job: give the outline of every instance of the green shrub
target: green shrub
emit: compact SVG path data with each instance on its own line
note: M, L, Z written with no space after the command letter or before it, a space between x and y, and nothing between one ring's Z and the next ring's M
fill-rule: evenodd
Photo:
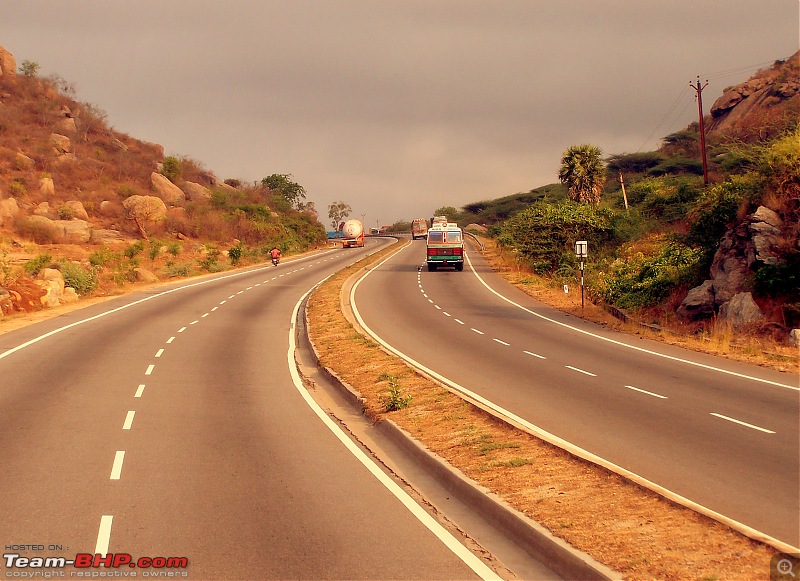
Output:
M123 253L127 258L131 259L144 251L144 242L140 240L131 244L125 249Z
M90 264L95 267L102 268L116 260L117 258L116 254L110 250L107 246L104 246L99 249L94 251L88 258Z
M760 193L757 182L752 176L733 176L727 181L713 186L701 194L689 211L688 216L691 223L686 239L688 244L703 247L710 250L712 254L728 227L737 217L740 207L751 203Z
M117 195L122 199L126 199L138 193L136 189L126 184L121 184L123 185L118 186L116 190Z
M207 254L205 258L199 262L199 266L203 269L209 272L220 272L223 268L218 262L221 252L215 245L209 245L206 245Z
M754 290L757 295L775 297L784 296L793 301L800 301L800 252L794 252L788 256L784 262L773 264L763 264L754 272Z
M65 204L59 207L57 211L58 218L61 220L72 220L74 217L74 213L73 208Z
M159 240L150 240L148 250L148 255L151 261L153 261L157 258L160 253L163 243Z
M184 263L182 264L168 264L162 273L169 278L182 277L188 277L192 272L192 265L189 263Z
M378 381L387 381L389 384L389 393L381 397L385 412L389 412L403 409L409 406L413 397L409 394L403 395L396 377L392 375L384 373L379 376Z
M182 246L179 242L173 241L167 245L167 251L171 256L176 256L182 252Z
M231 263L234 267L238 264L242 257L244 252L244 248L241 242L238 242L235 246L231 247L228 251L228 256Z
M163 159L162 165L161 174L174 183L181 175L182 169L181 161L176 157L172 156L168 156Z
M78 264L67 261L63 261L59 263L59 268L63 277L66 286L74 288L79 295L87 295L97 288L98 282L97 273L94 268L86 269Z
M25 262L23 266L24 270L29 276L34 277L44 268L49 266L52 262L52 256L49 254L40 254L35 257Z

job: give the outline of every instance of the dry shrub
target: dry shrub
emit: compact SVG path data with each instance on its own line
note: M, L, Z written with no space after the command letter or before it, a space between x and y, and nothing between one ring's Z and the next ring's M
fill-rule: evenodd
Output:
M56 225L26 217L22 217L16 220L15 227L17 231L21 236L38 244L59 244L63 238L63 235Z

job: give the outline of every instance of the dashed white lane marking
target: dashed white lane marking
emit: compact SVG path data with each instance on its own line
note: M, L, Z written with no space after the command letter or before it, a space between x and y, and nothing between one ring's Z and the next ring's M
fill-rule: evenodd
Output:
M431 299L428 299L428 302L432 304L435 302Z
M596 374L587 371L571 366L568 365L564 367L572 370L589 376L596 377Z
M136 392L134 396L136 398L141 398L142 395L145 388L145 384L140 384L138 387Z
M155 365L153 364L150 364L145 372L146 377L147 376L151 375L154 369Z
M250 286L245 289L246 290L250 290L254 287L252 286Z
M178 333L182 333L183 332L188 328L184 326L185 327L180 328L178 331Z
M131 410L132 411L128 411L122 427L123 430L130 430L132 425L133 420L135 415L135 411Z
M634 387L634 386L627 385L623 387L655 397L662 399L668 399L667 396L660 395L649 391Z
M113 463L110 478L112 480L119 480L121 475L125 452L123 451L116 451Z
M171 344L175 339L175 337L173 336L166 341L167 344Z
M437 310L441 310L441 307L438 305L434 305Z
M113 515L102 515L95 549L95 554L100 554L104 556L108 553L108 549L112 527Z
M777 432L751 424L720 414L711 412L710 415L744 426L753 429L763 432L771 434L775 434Z
M224 305L227 301L228 300L224 300L220 301L219 305Z
M481 335L485 335L483 334L485 333L477 329L473 328L471 328L472 331Z
M261 286L261 284L263 283L258 283L253 286L257 287Z
M201 317L202 318L208 317L210 313L208 312L204 313Z
M156 358L160 358L162 354L163 354L165 350L162 348L158 350L155 355Z
M493 338L493 342L494 341L503 345L507 346L511 345L510 344L506 342L496 338Z
M235 298L235 295L231 295L227 298L230 299Z
M529 351L523 351L523 353L524 353L531 356L542 359L546 359L546 357Z
M190 325L194 325L198 323L199 321L200 320L195 320L191 322Z
M465 325L465 323L461 320L457 318L453 319L458 323L462 325Z
M236 294L238 295L243 294L244 290L240 290L242 291L238 291Z
M443 314L448 317L452 317L451 316L448 312L443 311Z
M217 306L216 306L212 308L211 311L212 312L216 311L216 309L217 311L219 307Z

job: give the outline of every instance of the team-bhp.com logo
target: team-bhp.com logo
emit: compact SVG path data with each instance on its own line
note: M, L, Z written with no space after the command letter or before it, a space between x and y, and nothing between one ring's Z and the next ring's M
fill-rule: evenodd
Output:
M140 573L142 577L187 577L188 573L184 571L188 566L188 559L184 557L142 557L135 559L128 553L109 553L105 555L99 554L79 553L72 559L61 557L25 557L17 553L4 553L3 557L6 569L6 577L30 578L35 577L43 578L42 570L50 570L48 577L123 577L137 577L136 571L126 571L126 569L143 569ZM74 567L78 571L61 571L67 567ZM118 570L116 572L100 570L102 569Z

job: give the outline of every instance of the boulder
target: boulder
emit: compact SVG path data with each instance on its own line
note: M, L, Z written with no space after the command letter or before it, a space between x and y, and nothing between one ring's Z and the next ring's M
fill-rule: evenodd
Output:
M800 347L800 329L791 329L789 336L789 342L791 346L796 347Z
M211 193L209 189L195 182L186 181L183 185L182 190L185 192L187 199L191 201L206 200L211 198Z
M71 117L65 117L58 120L55 124L54 128L59 134L68 133L74 134L78 131L76 126L75 119Z
M16 219L20 212L19 206L15 198L0 199L0 226L7 224L11 224Z
M713 284L713 280L707 280L701 285L691 289L677 310L677 316L681 319L687 321L693 321L713 316L715 312L714 304L715 298Z
M108 200L102 200L99 206L99 210L102 215L107 216L114 216L117 212L117 206L112 202Z
M759 307L754 301L750 292L744 292L734 295L729 301L722 304L719 310L719 318L731 324L734 328L738 328L753 322L763 319L764 317Z
M93 244L103 244L119 242L124 242L125 240L124 236L117 230L111 229L92 229L90 232L90 237L89 242Z
M765 264L775 264L780 260L776 249L780 242L781 227L783 222L777 213L761 205L751 217L749 227L755 252L755 260L759 261Z
M74 219L72 220L54 220L53 222L62 234L64 243L81 244L89 242L91 229L90 225L86 220Z
M73 218L81 220L88 220L89 216L83 205L80 201L74 200L70 200L72 201L67 201L64 205L70 209L72 213Z
M55 211L51 208L49 202L45 201L37 205L37 207L33 210L33 214L37 216L42 216L48 218L52 220L57 218Z
M9 52L0 45L0 77L13 78L17 75L17 66L16 61L12 53Z
M140 267L134 268L135 277L138 282L142 282L149 283L158 282L158 278L155 274L148 270Z
M58 269L45 268L40 271L36 282L42 289L44 293L40 298L42 305L49 307L55 307L61 305L61 298L64 296L65 284L62 273Z
M750 272L751 265L755 262L756 252L750 235L749 224L745 221L727 232L723 237L715 255L710 270L716 307L729 300L742 289L743 284Z
M40 179L39 188L40 194L47 197L51 197L55 195L55 188L53 179L50 177L44 177Z
M186 200L186 196L182 190L161 174L156 172L151 172L151 181L153 189L156 193L164 202L173 206L183 204Z
M49 140L50 144L53 148L56 155L70 154L73 152L72 145L70 138L64 135L56 133L51 133Z
M15 164L16 168L20 170L31 169L35 166L35 161L31 158L25 154L21 152L17 152L15 155Z
M162 220L167 216L167 209L164 202L161 198L154 196L145 196L133 195L123 201L123 206L126 218L134 220L142 236L147 238L146 226L150 223Z

